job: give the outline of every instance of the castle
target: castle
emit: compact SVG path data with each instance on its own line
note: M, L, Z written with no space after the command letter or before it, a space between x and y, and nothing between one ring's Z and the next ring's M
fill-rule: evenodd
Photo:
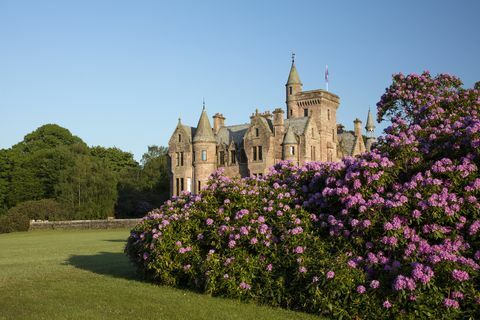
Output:
M330 92L320 89L304 91L292 56L292 63L286 86L286 119L284 109L278 108L271 112L258 113L258 110L250 116L250 123L226 126L225 117L219 113L214 114L212 128L204 105L196 128L182 124L180 119L169 142L170 190L171 195L179 195L184 191L196 193L204 186L210 175L217 169L223 166L226 176L261 176L267 173L270 167L282 160L288 160L298 164L314 161L336 161L344 156L354 156L369 150L371 145L375 140L373 118L369 110L366 123L367 137L362 136L362 122L355 118L353 131L346 131L336 120L336 114L340 101L338 96Z

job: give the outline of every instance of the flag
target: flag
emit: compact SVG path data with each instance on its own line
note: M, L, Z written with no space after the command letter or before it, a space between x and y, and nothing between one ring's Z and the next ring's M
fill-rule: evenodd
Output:
M326 65L325 74L325 80L328 84L329 71L328 73L328 65Z

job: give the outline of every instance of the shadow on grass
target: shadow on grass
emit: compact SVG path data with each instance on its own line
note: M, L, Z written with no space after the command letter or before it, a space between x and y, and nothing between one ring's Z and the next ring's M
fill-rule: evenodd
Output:
M77 268L89 271L97 274L111 276L117 278L121 278L129 280L135 280L142 281L142 277L136 272L134 267L129 262L127 257L123 253L101 252L94 255L73 255L64 263L73 266Z
M126 243L128 241L125 239L126 240L122 239L108 239L103 241L108 242L122 243Z

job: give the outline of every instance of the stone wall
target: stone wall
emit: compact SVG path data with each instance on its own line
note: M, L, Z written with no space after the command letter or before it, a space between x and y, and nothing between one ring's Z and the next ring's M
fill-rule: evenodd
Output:
M105 220L83 220L61 221L31 221L30 224L29 231L34 230L42 230L65 229L105 229L128 228L132 228L142 220L140 219L109 219Z

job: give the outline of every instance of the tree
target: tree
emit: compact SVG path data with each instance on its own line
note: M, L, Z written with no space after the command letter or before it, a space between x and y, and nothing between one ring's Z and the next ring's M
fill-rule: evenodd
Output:
M130 169L138 167L138 163L134 160L132 153L123 151L115 147L111 148L107 148L99 146L90 148L91 155L97 158L105 163L109 169L116 173L122 174L126 171Z
M147 152L143 155L141 160L142 168L134 168L130 170L123 176L118 185L118 201L116 207L116 217L129 217L131 216L138 217L144 216L149 211L163 203L169 197L169 187L167 159L167 147L149 146Z
M59 183L56 188L56 193L58 200L67 208L69 212L73 212L75 219L102 219L113 215L115 202L117 197L116 188L116 177L106 165L97 159L85 155L83 156L78 156L73 166L66 169L61 173Z

